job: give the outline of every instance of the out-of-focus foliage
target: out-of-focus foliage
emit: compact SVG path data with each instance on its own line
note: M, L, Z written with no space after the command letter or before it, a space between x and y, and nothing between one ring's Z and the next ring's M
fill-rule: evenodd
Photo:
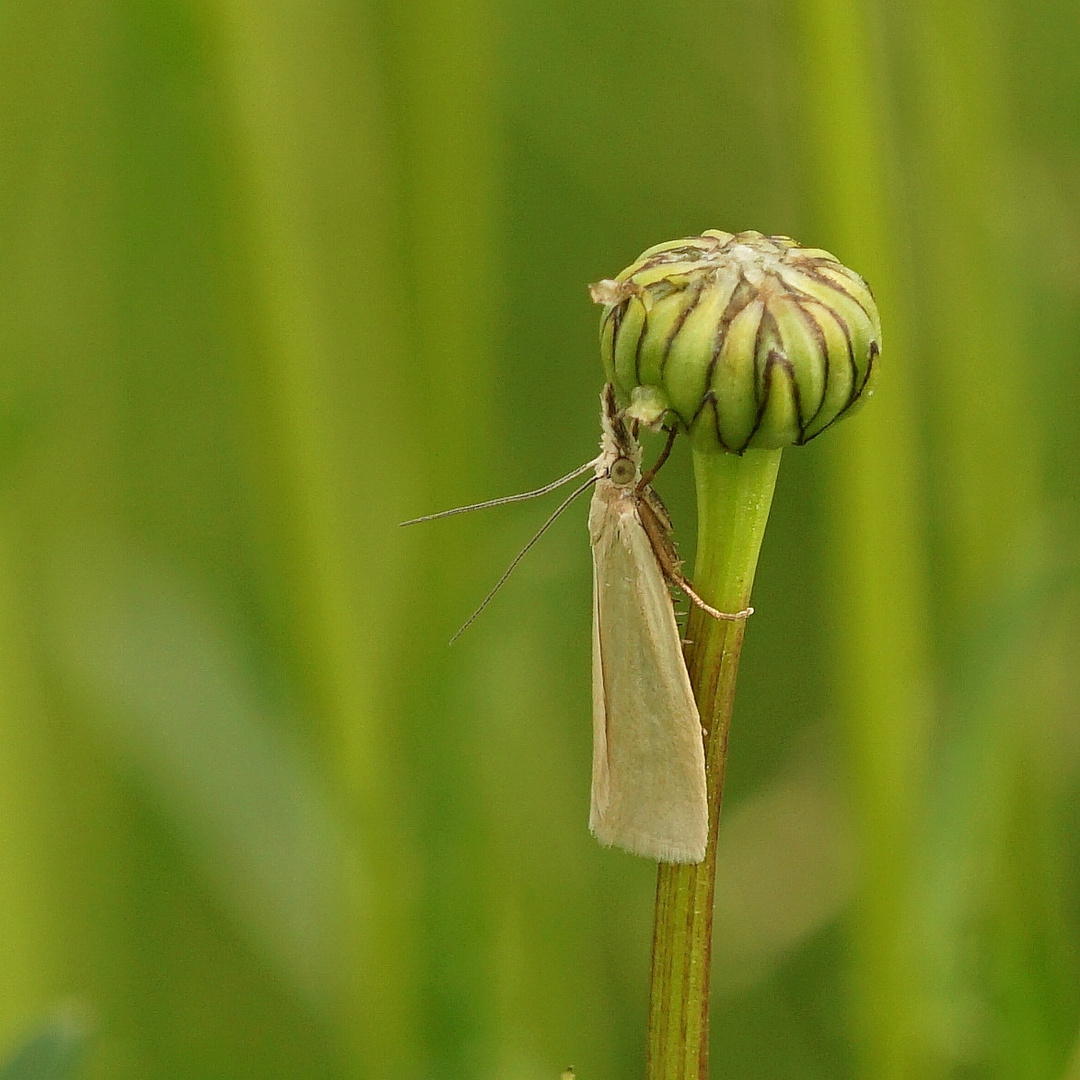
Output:
M570 510L453 650L445 642L546 511L523 506L398 531L399 519L540 484L593 454L600 372L588 282L613 274L649 244L711 228L788 234L831 251L874 284L885 328L880 389L871 407L827 437L786 454L759 577L736 710L718 900L713 1072L733 1080L1073 1080L1080 1075L1080 741L1077 710L1080 256L1080 16L1074 2L686 0L682 3L255 0L12 0L0 12L0 1033L11 1053L62 998L86 1002L97 1031L85 1074L93 1078L554 1077L571 1061L583 1080L640 1075L653 870L646 862L597 848L587 835L590 577L582 507ZM685 447L659 478L689 557L693 510Z
M74 1080L78 1073L90 1035L90 1026L77 1003L69 1002L63 1004L21 1043L0 1065L0 1080Z

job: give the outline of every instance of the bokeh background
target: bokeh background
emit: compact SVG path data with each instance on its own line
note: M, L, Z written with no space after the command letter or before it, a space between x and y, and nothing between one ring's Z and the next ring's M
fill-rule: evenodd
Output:
M7 0L0 9L0 1037L8 1052L58 1008L95 1029L81 1075L91 1078L549 1078L573 1063L581 1080L641 1076L653 868L588 838L590 570L582 504L567 512L460 642L446 642L550 508L529 503L399 531L402 518L543 484L594 454L601 370L586 283L616 273L649 244L710 228L785 233L834 252L875 286L886 332L879 394L867 410L783 461L741 672L721 848L713 1040L714 1076L741 1080L1070 1080L1080 1079L1080 740L1077 593L1080 328L1080 10L1073 0L691 0L665 5L573 0ZM687 558L694 548L689 456L682 446L660 478Z

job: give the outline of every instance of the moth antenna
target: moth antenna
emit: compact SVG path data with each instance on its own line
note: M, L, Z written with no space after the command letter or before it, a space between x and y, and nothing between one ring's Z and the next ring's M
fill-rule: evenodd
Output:
M472 511L526 500L545 495L594 467L595 461L589 461L561 478L535 490L459 507L401 522L402 527L419 523L448 517Z
M522 559L564 510L581 494L599 479L594 475L573 491L553 512L516 556L488 594L477 608L450 640L451 645L455 642L483 611L499 590Z

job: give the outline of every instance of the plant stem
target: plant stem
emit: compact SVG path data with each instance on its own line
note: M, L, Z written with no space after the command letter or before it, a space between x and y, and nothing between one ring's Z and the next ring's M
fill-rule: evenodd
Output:
M746 621L719 621L692 606L688 628L687 663L705 734L710 830L705 860L697 865L659 864L654 929L647 1046L647 1080L705 1080L708 1075L708 1013L713 906L718 828L736 677ZM738 611L748 605L763 534L769 514L781 450L750 450L742 456L694 448L694 464L698 503L698 545L693 584L706 601L724 611Z

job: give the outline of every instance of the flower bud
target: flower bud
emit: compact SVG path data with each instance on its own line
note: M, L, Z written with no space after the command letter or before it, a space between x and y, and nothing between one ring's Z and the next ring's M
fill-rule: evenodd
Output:
M695 442L741 453L748 448L777 448L809 441L871 394L881 339L879 316L871 291L863 279L826 251L803 247L787 237L708 230L702 235L653 246L614 279L590 286L593 299L604 306L601 327L601 350L607 376L631 415L647 426L674 425L690 432Z

